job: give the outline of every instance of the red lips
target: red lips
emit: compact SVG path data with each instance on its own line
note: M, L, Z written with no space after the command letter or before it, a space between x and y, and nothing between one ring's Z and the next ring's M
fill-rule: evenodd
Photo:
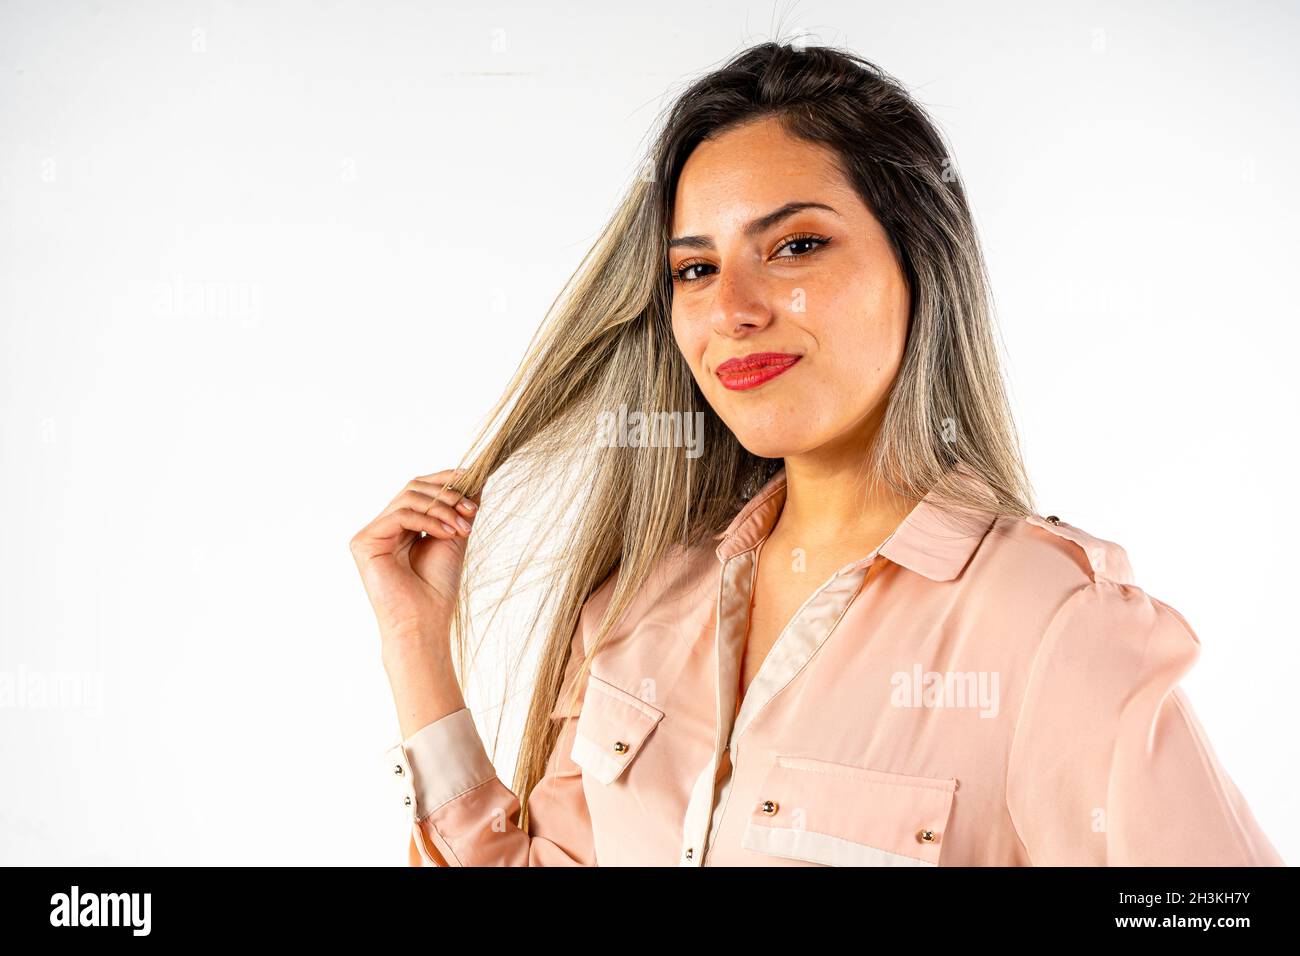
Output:
M732 390L745 390L755 388L786 371L799 361L801 356L787 353L767 352L759 352L726 360L716 368L715 372L724 386Z

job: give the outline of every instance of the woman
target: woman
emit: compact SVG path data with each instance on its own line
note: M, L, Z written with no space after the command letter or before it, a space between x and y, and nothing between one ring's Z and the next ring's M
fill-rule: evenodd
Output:
M412 819L412 865L980 865L1281 864L1213 752L1178 682L1195 661L1200 644L1181 615L1135 586L1123 549L1034 509L996 361L981 253L963 190L936 129L896 81L850 53L762 43L695 83L673 105L647 167L575 277L463 468L413 479L351 545L377 618L403 739L388 754ZM541 494L569 467L581 506L571 515L557 508L551 618L512 790L499 780L459 688L451 646L464 670L469 588L463 560L486 480L524 463L517 486ZM692 452L680 433L645 427L703 422L703 440Z

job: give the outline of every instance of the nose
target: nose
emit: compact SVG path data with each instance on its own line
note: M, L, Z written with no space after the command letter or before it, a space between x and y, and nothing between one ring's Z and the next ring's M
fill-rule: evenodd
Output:
M743 265L735 264L719 273L715 287L716 291L711 310L711 323L715 331L726 337L742 337L764 328L772 322L773 314L764 294L760 283L748 273Z

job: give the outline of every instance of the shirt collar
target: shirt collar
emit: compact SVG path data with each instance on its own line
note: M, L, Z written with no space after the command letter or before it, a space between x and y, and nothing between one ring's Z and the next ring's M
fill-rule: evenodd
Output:
M933 491L918 502L891 535L871 554L841 569L844 573L870 563L877 553L900 565L935 581L949 581L958 577L996 518L994 511L940 506ZM786 471L783 466L739 511L726 530L717 535L716 555L724 563L736 555L754 548L771 533L784 504L786 488ZM957 467L959 477L991 500L992 494L985 482L962 462Z

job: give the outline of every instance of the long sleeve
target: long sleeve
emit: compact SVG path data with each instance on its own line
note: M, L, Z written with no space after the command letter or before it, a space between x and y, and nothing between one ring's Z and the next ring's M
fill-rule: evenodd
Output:
M1138 866L1285 866L1220 763L1179 682L1199 657L1200 640L1180 614L1135 586L1102 579L1082 587L1063 604L1044 635L1030 671L1010 753L1007 786L1007 808L1033 865Z
M407 859L411 866L595 866L594 840L579 767L570 757L582 699L570 713L553 712L550 719L564 722L544 775L529 794L529 831L519 828L521 806L516 794L499 780L467 707L426 725L386 752L391 770L401 786L412 824ZM563 687L567 691L582 661L582 624L576 629Z

